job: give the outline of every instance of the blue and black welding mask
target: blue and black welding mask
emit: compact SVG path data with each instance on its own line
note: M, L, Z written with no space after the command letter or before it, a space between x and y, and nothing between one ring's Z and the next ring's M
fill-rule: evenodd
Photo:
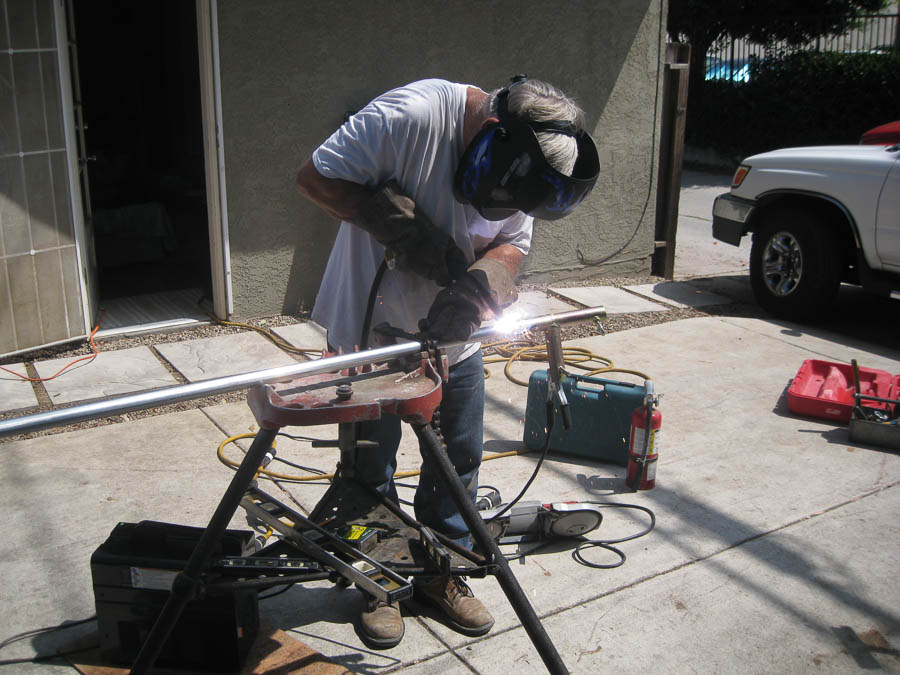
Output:
M471 204L486 220L502 220L520 211L544 220L557 220L571 213L589 194L599 176L599 159L595 145L589 134L568 122L525 122L508 113L507 101L510 90L526 79L518 75L509 85L497 94L497 123L488 125L478 133L463 153L454 181L454 195L459 202ZM561 133L576 138L577 158L571 177L559 172L546 161L535 132Z

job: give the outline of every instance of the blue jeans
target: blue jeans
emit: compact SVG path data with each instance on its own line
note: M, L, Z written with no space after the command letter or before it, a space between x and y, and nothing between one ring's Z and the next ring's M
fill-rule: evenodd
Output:
M482 356L479 350L475 355L450 367L449 381L444 384L440 413L440 428L446 443L449 458L474 502L478 484L478 473L482 457L483 441L484 385ZM384 415L381 420L361 423L360 438L379 442L379 448L359 450L355 467L357 479L373 487L392 500L397 501L397 491L392 478L397 466L396 455L402 433L400 417L394 415ZM415 516L423 524L453 539L462 546L472 548L466 525L448 490L443 487L434 463L423 458L419 482L414 501Z

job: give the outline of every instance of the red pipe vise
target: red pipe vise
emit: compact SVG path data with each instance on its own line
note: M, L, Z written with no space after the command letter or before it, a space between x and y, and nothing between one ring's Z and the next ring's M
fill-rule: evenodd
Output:
M256 385L248 393L248 403L260 427L266 429L276 429L287 426L303 426L359 422L379 419L384 414L395 414L408 423L422 425L430 422L442 396L442 379L431 360L423 357L418 366L411 369L392 363L377 366L369 364L332 373L316 374L275 383ZM447 373L446 356L441 353L441 371Z

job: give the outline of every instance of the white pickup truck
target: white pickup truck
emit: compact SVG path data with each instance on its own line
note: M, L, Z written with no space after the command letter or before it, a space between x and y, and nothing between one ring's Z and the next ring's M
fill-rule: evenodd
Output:
M900 298L900 144L891 146L860 145L807 147L777 150L745 158L734 175L730 192L716 197L713 210L713 237L737 246L744 235L752 232L750 270L752 289L759 304L771 314L787 319L810 319L833 302L841 282L855 284L875 293Z

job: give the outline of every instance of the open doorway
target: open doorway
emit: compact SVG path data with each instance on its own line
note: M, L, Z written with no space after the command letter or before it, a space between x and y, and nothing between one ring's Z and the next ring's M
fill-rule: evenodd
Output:
M100 307L105 310L103 330L203 317L211 299L211 277L195 3L182 0L76 0L71 4L77 39L77 60L85 127L85 145L97 266Z

